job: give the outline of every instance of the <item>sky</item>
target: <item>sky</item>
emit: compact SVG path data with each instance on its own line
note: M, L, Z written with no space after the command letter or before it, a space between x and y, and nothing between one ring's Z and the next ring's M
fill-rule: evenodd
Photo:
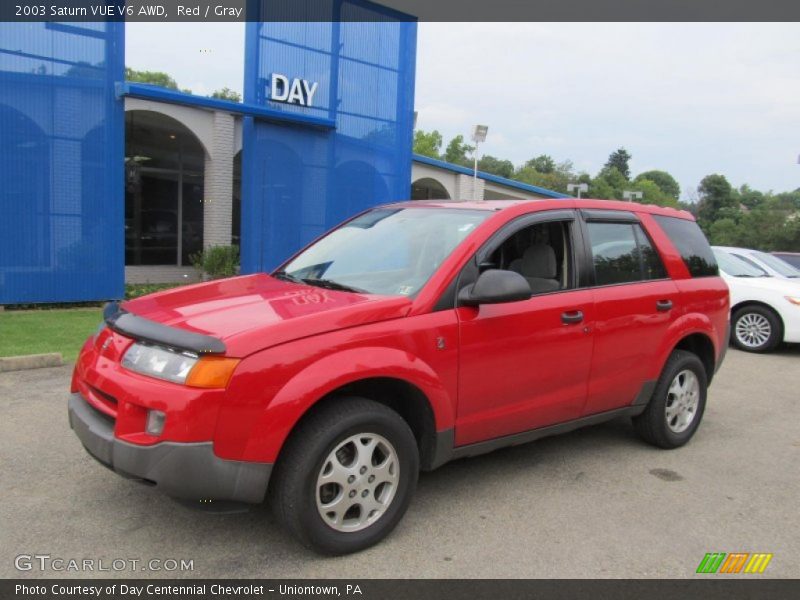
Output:
M558 161L571 160L577 170L597 174L612 151L622 146L632 154L632 174L658 168L672 173L682 186L684 199L690 199L703 176L721 172L735 187L746 183L759 190L785 191L800 188L800 24L544 23L419 23L416 88L417 127L441 132L446 142L458 133L468 137L475 123L489 125L488 138L479 151L520 164L539 154L549 154ZM242 90L244 23L127 23L126 62L132 68L167 71L183 87L204 95L222 87Z

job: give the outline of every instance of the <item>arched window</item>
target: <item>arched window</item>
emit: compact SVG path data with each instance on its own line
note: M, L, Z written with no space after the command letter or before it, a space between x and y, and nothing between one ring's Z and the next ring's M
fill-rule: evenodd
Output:
M126 112L125 158L125 265L189 265L193 254L203 249L203 214L205 151L197 137L184 125L171 117L154 111L135 110Z
M411 200L437 200L450 199L450 196L444 186L438 181L432 178L421 178L412 183L411 192Z

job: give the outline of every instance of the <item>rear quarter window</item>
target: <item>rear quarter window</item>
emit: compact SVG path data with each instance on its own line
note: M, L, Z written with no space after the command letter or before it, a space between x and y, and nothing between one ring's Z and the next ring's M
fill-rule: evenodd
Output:
M692 277L718 276L718 268L716 260L707 239L695 221L672 217L657 215L652 216L670 239L681 255L684 262Z

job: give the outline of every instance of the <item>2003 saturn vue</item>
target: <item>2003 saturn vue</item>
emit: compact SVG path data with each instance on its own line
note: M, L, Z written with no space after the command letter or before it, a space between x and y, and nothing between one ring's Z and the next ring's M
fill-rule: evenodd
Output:
M350 553L378 542L398 524L412 499L420 469L430 470L452 460L627 415L645 440L662 448L679 448L695 434L703 416L707 387L723 359L729 336L729 295L706 240L689 213L649 206L590 200L545 200L541 201L421 202L386 205L360 214L317 240L274 271L183 287L107 307L103 327L85 343L75 367L69 404L70 425L90 454L119 474L146 482L171 495L197 501L218 500L259 503L269 498L281 522L306 545L325 553Z

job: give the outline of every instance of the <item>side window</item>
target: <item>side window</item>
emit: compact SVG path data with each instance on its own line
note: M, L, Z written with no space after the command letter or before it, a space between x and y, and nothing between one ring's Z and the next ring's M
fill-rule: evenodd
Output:
M532 225L519 230L505 238L486 260L492 268L515 271L523 276L528 282L534 294L544 293L573 288L574 284L571 233L572 221L551 221Z
M713 276L718 275L718 268L716 260L709 244L696 222L682 218L654 215L654 219L665 232L681 255L684 262L692 277Z
M662 279L667 277L667 273L660 256L657 251L653 246L649 238L641 226L637 224L634 229L642 261L643 279L647 280L656 279Z
M640 225L633 223L591 222L587 223L594 266L596 285L608 285L662 278L666 277L666 272L660 257Z

